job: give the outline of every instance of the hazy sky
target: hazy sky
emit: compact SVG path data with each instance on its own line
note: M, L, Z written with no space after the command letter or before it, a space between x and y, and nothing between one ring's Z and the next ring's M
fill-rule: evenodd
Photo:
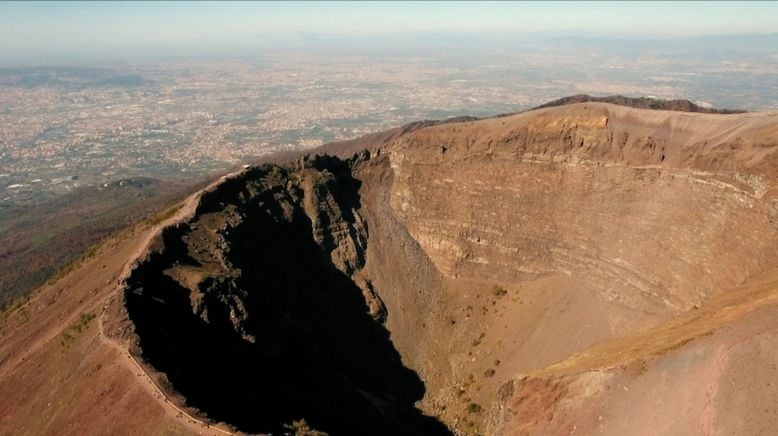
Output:
M0 55L7 64L15 58L27 59L72 53L82 55L132 47L172 47L205 42L212 44L251 44L252 40L269 33L280 35L299 32L337 34L356 36L398 35L429 32L507 32L564 34L591 33L613 35L668 37L717 34L774 32L778 26L778 2L537 2L450 2L419 2L329 3L307 2L258 3L108 2L0 2Z

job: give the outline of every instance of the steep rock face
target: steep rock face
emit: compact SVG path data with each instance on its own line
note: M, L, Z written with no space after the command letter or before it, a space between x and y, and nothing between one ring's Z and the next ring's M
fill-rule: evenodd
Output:
M492 277L497 281L511 283L558 272L576 278L583 287L634 309L663 313L687 310L718 292L743 282L747 277L775 263L777 245L774 200L764 196L774 174L758 172L762 152L775 147L767 144L744 144L742 138L731 136L715 143L691 142L705 121L688 119L690 124L645 136L633 132L660 127L642 126L617 118L610 126L607 106L596 106L572 116L555 111L552 118L531 114L508 129L488 129L485 125L496 120L444 129L431 128L403 139L392 149L391 162L396 175L391 206L442 272L451 277ZM737 147L754 149L752 153L731 153ZM667 123L681 116L666 116Z
M285 426L303 418L316 429L351 434L366 432L386 434L434 433L444 429L419 413L412 404L421 397L424 388L417 376L403 366L379 320L384 309L379 301L371 300L371 288L360 289L355 283L369 284L357 276L363 264L368 229L359 214L359 182L351 178L347 164L335 159L302 160L293 168L267 167L251 170L204 195L193 219L165 231L159 245L135 270L127 282L126 306L138 337L136 353L167 377L171 388L185 397L187 405L248 432L284 432Z
M419 369L428 387L426 411L446 405L439 415L459 432L484 431L479 425L482 415L470 413L470 404L489 404L500 386L496 379L541 368L605 340L639 332L700 307L761 271L774 269L778 261L777 124L764 115L721 117L635 110L592 103L532 112L508 118L427 128L399 139L383 155L392 171L390 201L393 215L444 277L447 306L438 309L456 325L439 327L449 342L441 348L452 371L440 373L419 359L410 365ZM510 301L484 297L496 283L507 289ZM405 357L420 347L399 342L398 348Z
M414 128L344 160L322 156L303 159L288 165L252 169L205 194L194 218L169 229L127 282L126 305L138 341L134 352L167 377L171 388L210 418L230 423L245 431L284 431L284 425L303 418L313 427L338 434L401 434L446 432L439 422L421 414L434 415L456 434L554 433L572 431L576 421L596 430L596 404L618 404L608 392L626 382L649 389L634 378L646 372L656 379L684 376L649 368L666 353L709 334L719 326L772 301L771 293L745 293L736 303L721 301L761 272L778 269L778 126L774 115L744 114L725 116L637 110L595 102L539 110L508 117ZM706 361L687 386L719 385ZM637 429L643 421L636 419L610 429ZM675 405L668 397L669 383L655 393ZM673 428L698 430L697 420ZM557 364L576 369L543 372ZM712 412L696 402L689 410Z

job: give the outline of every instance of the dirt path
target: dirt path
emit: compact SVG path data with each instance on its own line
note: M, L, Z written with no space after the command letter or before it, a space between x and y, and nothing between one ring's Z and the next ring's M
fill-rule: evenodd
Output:
M162 231L166 227L177 222L185 221L194 215L202 193L214 188L227 178L238 174L243 170L229 174L221 178L204 189L190 196L183 201L180 208L169 218L161 222L149 230L127 261L114 288L104 302L98 318L98 333L101 343L115 350L121 356L119 360L127 367L130 372L136 374L138 382L166 409L169 414L185 424L188 429L199 434L218 434L235 435L232 431L207 423L183 410L174 404L138 361L130 354L126 346L110 338L105 334L104 325L104 318L111 299L118 296L123 290L121 283L131 272L136 261L147 252L152 242Z
M118 361L124 365L129 371L137 376L137 380L150 395L159 402L166 410L170 416L174 417L189 430L196 434L233 435L237 434L226 429L207 423L183 410L173 403L161 388L153 380L138 361L129 353L127 347L109 338L104 332L104 326L103 321L106 310L109 303L106 302L98 319L98 336L102 344L116 351L119 356Z
M21 377L41 376L58 384L61 379L56 367L47 368L47 361L53 353L68 353L80 348L79 357L73 356L81 365L106 365L91 358L96 350L80 345L75 347L60 345L63 333L78 322L81 316L90 313L97 314L97 327L92 333L79 336L78 342L84 344L95 338L97 347L115 351L116 363L128 370L117 373L116 377L127 378L130 384L135 384L161 407L163 416L190 434L213 435L234 435L229 429L207 423L183 410L172 402L133 356L129 354L127 346L106 336L104 328L105 309L112 298L117 298L122 290L121 284L131 271L137 260L145 254L152 242L166 226L185 220L194 214L202 193L213 188L226 178L241 173L237 171L216 181L204 189L182 200L172 216L151 226L140 224L121 236L106 240L96 254L55 282L47 284L35 291L26 303L4 315L0 329L0 383L14 389L0 396L0 426L8 429L34 428L24 422L34 419L50 431L57 429L67 432L70 426L90 426L83 421L91 412L85 409L71 410L65 415L71 418L51 417L44 420L33 410L23 409L27 403L36 404L35 411L52 405L46 393L59 387L48 385L47 389L30 393L13 380ZM69 422L64 428L60 421L49 428L46 423L53 419ZM154 418L155 422L145 422L148 426L167 425ZM123 417L113 423L124 422ZM141 407L146 412L153 409Z

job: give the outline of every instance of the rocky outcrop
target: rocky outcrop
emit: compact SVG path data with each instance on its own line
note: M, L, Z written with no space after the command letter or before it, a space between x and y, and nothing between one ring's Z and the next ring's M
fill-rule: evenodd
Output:
M662 110L702 113L729 114L742 113L745 112L740 110L720 109L700 106L688 100L682 99L673 99L669 100L646 97L628 97L619 95L615 95L603 97L597 97L584 94L580 94L562 98L546 103L535 108L540 109L551 107L590 102L607 103L641 109Z

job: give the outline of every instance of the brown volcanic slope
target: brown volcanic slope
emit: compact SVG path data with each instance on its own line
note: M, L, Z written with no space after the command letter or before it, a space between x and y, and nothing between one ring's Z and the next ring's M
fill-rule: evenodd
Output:
M643 110L601 103L582 103L538 110L507 117L430 126L399 134L351 158L307 157L287 165L253 167L217 183L187 200L174 216L157 226L138 227L111 241L98 256L58 282L39 290L26 305L4 315L0 348L0 429L15 434L291 432L305 425L334 434L640 434L773 434L778 425L778 346L778 159L778 114L706 114Z

